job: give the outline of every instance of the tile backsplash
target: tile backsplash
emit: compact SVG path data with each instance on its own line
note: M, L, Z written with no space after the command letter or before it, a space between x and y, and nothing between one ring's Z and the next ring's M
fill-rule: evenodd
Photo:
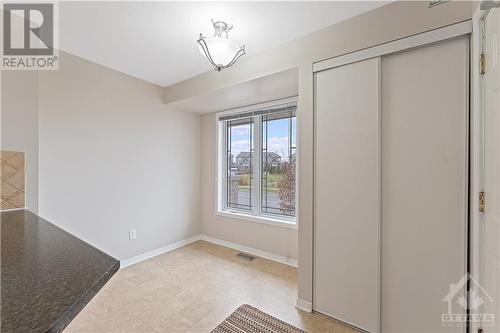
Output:
M0 187L0 210L4 210L18 208L25 208L25 156L23 152L7 151L0 151L0 158L1 162L0 175L1 184Z

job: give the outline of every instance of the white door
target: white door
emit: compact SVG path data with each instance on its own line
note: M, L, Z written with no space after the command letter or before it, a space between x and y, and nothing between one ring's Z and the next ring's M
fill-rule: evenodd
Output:
M385 333L420 332L463 332L463 327L444 327L440 317L448 311L447 302L443 302L450 289L450 284L459 282L466 272L466 241L468 168L468 37L464 36L450 40L389 55L382 57L382 185L381 250L381 331ZM464 309L455 304L463 294L463 289L451 300L454 313L464 314Z
M379 78L380 58L375 58L315 73L315 165L314 284L313 307L316 311L372 332L378 332L379 278L379 220L380 216L379 157L379 137L380 101Z
M484 189L486 196L486 204L484 216L484 285L485 295L479 294L483 297L484 305L482 310L483 314L494 314L496 323L494 327L490 327L491 322L484 322L482 326L485 332L500 332L500 198L499 194L500 186L500 119L499 115L500 109L500 57L499 53L500 33L500 18L499 9L492 9L485 20L485 30L484 49L486 57L486 72L484 76L484 116L485 134Z
M313 306L314 310L371 332L395 333L412 332L464 332L465 328L459 325L447 327L443 314L464 315L466 310L459 305L466 297L465 288L450 292L450 286L459 284L467 270L468 181L469 55L469 35L456 35L445 40L368 59L323 70L320 65L315 75L315 98L314 251ZM398 42L384 49L401 46ZM341 63L342 59L327 63ZM375 47L373 52L381 51Z

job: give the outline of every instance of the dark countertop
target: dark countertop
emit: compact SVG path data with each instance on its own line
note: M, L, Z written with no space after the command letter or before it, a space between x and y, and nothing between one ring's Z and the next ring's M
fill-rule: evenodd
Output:
M0 212L1 232L1 269L0 273L1 293L1 333L61 332L120 267L119 261L26 210Z

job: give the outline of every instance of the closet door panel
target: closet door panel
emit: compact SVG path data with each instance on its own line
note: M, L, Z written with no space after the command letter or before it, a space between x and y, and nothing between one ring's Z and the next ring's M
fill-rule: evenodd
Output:
M381 332L463 332L463 327L449 328L442 326L441 315L448 312L447 303L442 301L449 291L450 283L457 283L466 272L467 171L468 155L468 37L460 37L455 39L382 57L382 208L381 231ZM463 309L454 300L453 313L463 313Z
M380 217L379 158L379 78L380 58L375 58L315 73L315 220L314 227L315 247L313 307L316 311L373 332L378 332L379 276L379 221Z

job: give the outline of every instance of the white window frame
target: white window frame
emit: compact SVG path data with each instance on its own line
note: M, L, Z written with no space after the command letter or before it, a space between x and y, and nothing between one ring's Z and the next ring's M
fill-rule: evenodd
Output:
M247 211L235 209L229 209L224 206L226 183L225 165L226 161L226 135L225 122L219 120L220 117L241 113L279 107L293 104L297 105L297 96L287 98L224 111L217 113L215 119L216 141L216 166L215 174L216 184L215 188L216 192L216 215L248 221L273 225L286 228L297 229L298 205L297 207L298 189L298 154L296 160L296 174L295 217L279 216L275 214L268 214L261 212L261 142L261 117L255 117L253 142L256 155L255 164L254 168L258 168L257 172L254 172L253 179L254 183L253 200L254 211ZM298 153L298 141L296 137L296 150Z

